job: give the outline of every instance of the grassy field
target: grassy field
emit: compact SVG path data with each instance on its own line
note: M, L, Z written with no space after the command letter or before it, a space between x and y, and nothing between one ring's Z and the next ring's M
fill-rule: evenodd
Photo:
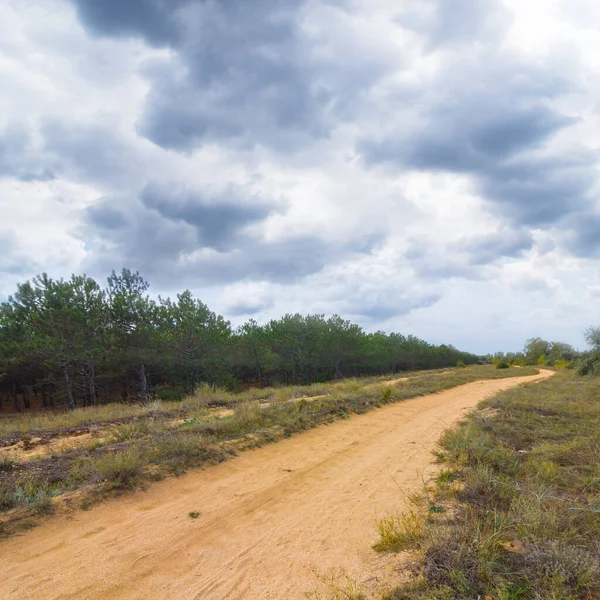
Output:
M381 378L344 381L310 386L252 390L237 395L205 387L195 396L178 403L153 403L147 406L116 404L64 413L5 418L0 423L0 530L7 534L19 527L32 525L32 518L48 513L65 504L84 507L95 501L204 464L222 461L248 447L254 447L309 428L389 403L450 388L476 380L534 374L535 370L520 369L498 370L486 365L467 368L408 374L406 379Z
M600 598L600 378L580 378L572 372L564 371L546 381L506 391L487 401L461 425L442 437L438 459L445 464L436 481L414 498L414 511L380 523L380 538L375 549L384 552L404 552L412 562L412 581L387 596L385 600L447 599L479 598L492 600L567 600Z

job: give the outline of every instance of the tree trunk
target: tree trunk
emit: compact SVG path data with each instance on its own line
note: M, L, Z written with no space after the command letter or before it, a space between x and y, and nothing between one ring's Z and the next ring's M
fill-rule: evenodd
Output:
M143 362L140 367L139 374L140 382L141 400L142 404L147 404L148 400L147 393L147 382L145 366Z
M13 407L16 413L17 412L21 412L21 408L17 391L17 387L16 382L13 382L12 390L13 398Z
M193 368L190 372L191 391L191 395L195 395L198 389L198 370Z
M73 395L72 390L72 386L68 371L67 365L65 363L64 368L65 392L67 397L68 409L73 411L75 408L75 404Z
M43 408L47 408L48 406L48 400L46 387L44 384L41 389L42 401Z
M22 393L24 406L25 410L30 408L30 402L29 391L27 385L24 385L22 389Z
M90 404L94 406L97 404L96 394L95 373L95 367L93 362L89 362L89 390Z

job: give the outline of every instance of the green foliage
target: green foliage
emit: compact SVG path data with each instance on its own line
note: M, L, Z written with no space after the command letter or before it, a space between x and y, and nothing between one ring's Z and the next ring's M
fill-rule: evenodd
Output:
M504 361L500 361L496 363L496 368L499 369L508 369L510 366L508 362Z
M112 272L104 289L91 277L74 275L68 280L53 280L46 273L17 286L17 292L0 305L0 392L12 396L15 409L28 408L31 393L40 393L51 406L73 408L118 400L149 402L152 397L172 401L180 400L185 394L193 395L205 384L218 385L234 391L247 383L266 385L294 384L299 385L357 376L440 368L458 364L474 364L480 358L447 345L435 346L413 336L380 332L367 334L359 326L338 316L288 314L262 326L251 320L233 332L228 321L211 310L188 290L178 294L175 300L148 297L149 284L139 273L124 269L119 273Z
M377 552L400 552L409 549L416 549L423 538L425 524L422 515L411 513L398 516L394 516L382 519L378 524L379 540L373 547Z
M591 347L591 351L580 356L574 365L579 375L587 375L596 376L600 375L600 327L590 327L585 332L585 339Z
M145 463L143 452L135 448L130 448L125 451L113 453L107 453L99 458L90 460L89 465L90 472L96 474L101 481L107 481L115 488L126 489L130 489L134 487L140 479L142 475L142 470Z
M261 427L265 421L265 415L258 401L242 402L236 406L234 415L237 423L241 430L248 431Z
M156 396L160 401L174 402L183 400L184 394L181 389L171 388L167 388L156 391Z

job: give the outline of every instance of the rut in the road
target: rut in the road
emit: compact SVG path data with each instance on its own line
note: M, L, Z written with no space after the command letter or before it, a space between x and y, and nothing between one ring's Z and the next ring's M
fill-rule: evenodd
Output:
M321 580L341 573L377 593L395 578L396 559L379 556L370 548L376 537L376 518L403 509L405 498L397 486L410 493L434 470L430 455L443 429L452 424L485 397L526 381L535 381L553 374L544 370L537 376L475 382L434 395L409 400L307 432L273 445L247 452L228 462L154 485L148 490L54 522L0 544L0 599L54 599L59 600L166 599L231 600L304 599L323 587ZM187 516L192 510L201 513L196 520Z

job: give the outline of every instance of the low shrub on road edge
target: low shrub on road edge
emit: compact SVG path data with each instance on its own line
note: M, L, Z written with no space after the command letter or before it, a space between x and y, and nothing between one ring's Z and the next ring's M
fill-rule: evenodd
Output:
M446 508L442 514L422 513L420 534L414 537L411 544L401 544L398 549L412 551L414 560L414 580L387 595L385 600L404 600L486 598L496 600L569 600L598 598L600 593L600 411L598 380L577 378L572 372L563 372L541 383L508 390L487 401L461 425L443 436L437 457L447 463L445 472L453 476L438 477L427 493ZM396 529L402 534L403 523L396 523ZM380 543L391 537L388 530ZM391 550L389 542L382 550ZM412 520L409 529L416 529Z

